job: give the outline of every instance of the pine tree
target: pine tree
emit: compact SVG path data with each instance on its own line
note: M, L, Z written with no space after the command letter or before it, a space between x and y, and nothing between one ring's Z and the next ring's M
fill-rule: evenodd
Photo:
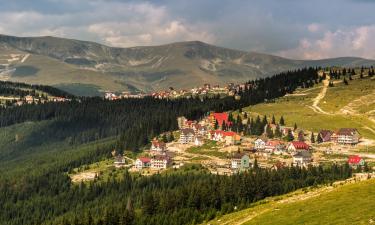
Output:
M281 129L280 131L280 126L278 125L276 125L275 136L276 137L281 138L282 136Z
M279 123L281 126L285 126L285 122L283 116L281 116Z
M268 138L273 138L274 136L274 134L270 126L271 125L266 125L266 134Z
M273 114L272 119L271 123L273 124L276 124L275 117Z
M286 137L287 141L293 141L294 139L293 133L292 133L291 129L288 129L288 132Z
M316 139L317 143L322 143L323 141L322 137L321 137L320 133L318 133L317 137L317 141Z
M311 139L310 137L311 143L315 143L315 136L313 132L311 134Z
M298 128L296 123L294 123L294 131L298 130L296 129Z

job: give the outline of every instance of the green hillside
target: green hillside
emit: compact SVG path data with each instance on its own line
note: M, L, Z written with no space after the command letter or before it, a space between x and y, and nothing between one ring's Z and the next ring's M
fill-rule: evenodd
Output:
M375 213L373 210L375 198L375 190L373 187L375 184L375 180L364 181L352 184L348 184L331 187L324 187L316 189L302 190L279 197L267 199L259 203L248 209L226 215L207 223L213 225L218 224L222 225L243 224L247 225L254 224L371 224L375 219Z
M322 129L329 129L336 130L345 127L354 127L358 129L364 138L375 140L375 122L372 118L374 112L373 107L375 96L375 79L367 77L361 79L357 78L349 82L349 85L346 85L340 80L335 81L334 87L327 87L326 93L321 100L318 101L316 107L313 108L314 102L324 88L322 84L310 89L297 91L293 94L283 97L267 103L258 104L243 109L253 115L266 115L270 118L273 114L277 117L284 116L288 126L293 126L295 122L301 128L318 132ZM316 108L317 106L321 111Z

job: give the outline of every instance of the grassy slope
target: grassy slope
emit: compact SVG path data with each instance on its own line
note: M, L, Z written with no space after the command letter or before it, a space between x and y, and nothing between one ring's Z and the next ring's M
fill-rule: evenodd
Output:
M54 133L51 129L53 121L43 121L41 122L28 122L2 128L0 128L0 172L3 176L12 175L21 175L26 172L45 169L55 168L66 163L82 158L95 151L97 147L104 146L114 143L114 138L105 139L95 142L77 145L71 145L68 143L68 139L56 139Z
M359 115L349 115L341 114L328 115L315 112L309 107L322 88L321 84L320 86L307 90L302 90L295 93L300 94L307 94L305 95L296 95L288 96L277 99L275 103L266 103L248 107L243 110L251 113L250 114L254 116L259 115L267 115L270 119L274 114L277 119L282 115L283 115L288 126L293 126L295 121L299 127L317 132L322 129L330 129L335 130L342 127L356 127L364 137L368 138L375 139L375 133L364 127L375 128L375 124L370 121L367 116ZM365 80L352 80L348 86L344 86L343 84L338 84L334 87L328 88L326 96L320 103L319 105L323 110L327 110L329 112L336 112L350 102L374 90L375 86L375 80L363 79ZM331 111L332 105L336 109ZM367 88L363 88L365 84Z
M362 182L340 186L334 189L325 187L310 191L306 193L302 190L279 197L270 198L256 204L252 207L241 211L226 215L209 222L210 225L219 224L245 224L249 225L254 224L368 224L370 219L375 220L375 213L373 210L375 198L375 179Z

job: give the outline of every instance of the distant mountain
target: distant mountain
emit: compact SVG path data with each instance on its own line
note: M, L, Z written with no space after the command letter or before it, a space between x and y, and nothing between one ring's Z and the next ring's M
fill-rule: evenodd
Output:
M98 94L98 90L106 90L119 91L123 90L138 91L149 91L165 89L171 86L177 88L189 88L207 83L216 84L225 84L229 82L237 83L251 79L268 76L282 71L309 66L350 66L375 65L375 60L348 57L318 60L292 60L276 56L251 52L240 51L216 46L197 41L173 43L168 45L124 48L109 47L98 43L52 37L19 37L0 35L0 79L7 80L53 85L72 92L89 95Z

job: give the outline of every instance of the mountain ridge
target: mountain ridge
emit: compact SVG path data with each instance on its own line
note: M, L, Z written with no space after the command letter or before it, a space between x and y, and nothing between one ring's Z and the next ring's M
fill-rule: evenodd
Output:
M91 85L102 91L107 90L119 91L124 90L132 90L148 92L167 88L171 86L178 88L189 88L207 83L223 85L230 82L237 83L253 79L265 77L284 71L310 66L358 66L375 64L375 60L364 59L357 57L344 57L316 60L295 60L262 53L237 50L213 45L198 41L177 42L155 46L140 46L125 48L112 47L94 42L48 36L38 37L19 37L4 35L0 35L0 79L5 80L61 86L73 85L80 87L76 84ZM21 55L18 61L13 55ZM22 76L17 76L18 72L23 71Z

